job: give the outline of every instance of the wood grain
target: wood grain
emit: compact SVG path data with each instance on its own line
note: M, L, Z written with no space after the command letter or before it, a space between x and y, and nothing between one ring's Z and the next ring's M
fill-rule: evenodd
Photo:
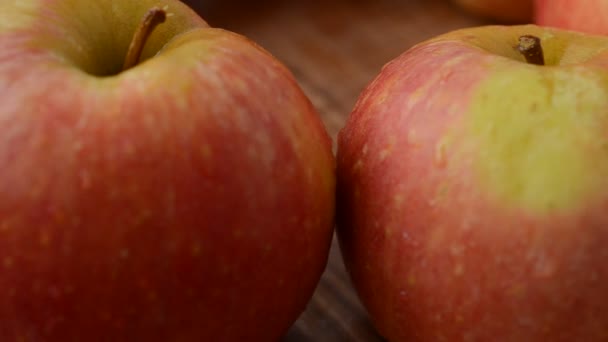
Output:
M246 35L276 56L292 71L302 88L315 105L334 141L355 103L359 94L380 70L383 65L415 44L432 37L459 28L486 24L480 20L466 15L445 1L437 0L399 0L359 1L355 0L311 1L262 1L250 2L230 0L214 1L193 0L190 4L213 26L225 28ZM307 309L285 337L284 342L302 342L383 341L377 334L356 294L345 270L336 239L334 239L327 268Z

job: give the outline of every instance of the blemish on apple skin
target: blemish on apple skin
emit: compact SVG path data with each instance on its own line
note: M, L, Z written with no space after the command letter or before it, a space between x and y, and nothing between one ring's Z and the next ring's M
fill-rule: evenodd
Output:
M367 143L363 146L362 150L362 154L363 156L367 155L368 151L368 145Z
M243 231L241 229L237 229L235 230L234 230L232 234L233 238L237 239L241 239L244 235Z
M307 231L308 230L312 229L314 225L313 224L313 220L309 219L306 219L304 222L304 227Z
M4 233L10 230L11 226L10 222L9 222L5 220L0 223L0 232Z
M447 164L447 157L446 152L447 144L445 140L441 140L436 146L435 151L435 161L434 159L435 165L439 168L445 168Z
M387 226L384 231L385 233L386 238L390 238L393 234L394 230L393 227Z
M127 259L129 256L129 249L125 248L120 251L120 258L123 259Z
M136 149L134 145L131 141L126 141L124 144L123 150L126 156L134 156L136 153Z
M388 149L384 149L380 152L379 156L379 160L381 161L384 161L390 154L390 150Z
M419 148L420 146L420 142L418 138L417 133L414 129L413 129L408 132L407 141L409 145L415 148Z
M535 102L531 104L530 107L530 111L532 112L536 112L538 108L538 103Z
M314 176L312 167L308 166L306 169L306 177L309 185L314 183Z
M524 295L526 291L525 285L521 284L516 284L512 286L511 286L508 291L508 294L513 297L520 297Z
M463 245L457 244L450 247L450 251L453 256L461 256L464 252L465 248Z
M541 257L537 262L534 268L535 274L538 277L545 278L550 277L555 273L556 269L556 268L555 264L543 257Z
M91 186L91 177L89 171L85 169L82 169L79 175L81 189L85 190L90 188Z
M54 286L51 286L48 288L48 292L49 296L55 299L59 298L61 295L61 291L58 287Z
M193 244L191 248L191 255L195 257L199 256L201 253L201 247L200 243L197 242Z
M3 266L8 269L12 267L14 262L13 263L13 259L10 257L5 257L3 260Z
M268 244L265 244L263 247L264 254L265 253L270 253L273 249L272 245Z
M353 167L353 171L356 172L357 172L361 169L363 165L363 161L360 159L358 159L355 163Z
M206 144L205 144L200 147L200 153L203 158L207 159L211 158L212 154L212 152L210 146Z
M247 154L250 159L255 160L259 160L260 158L260 156L258 150L253 146L249 146L247 149Z
M464 265L460 263L458 263L455 267L453 271L453 272L455 276L459 276L463 275L464 271Z
M47 232L43 231L40 236L39 238L39 242L42 248L43 247L47 247L50 243L50 234Z

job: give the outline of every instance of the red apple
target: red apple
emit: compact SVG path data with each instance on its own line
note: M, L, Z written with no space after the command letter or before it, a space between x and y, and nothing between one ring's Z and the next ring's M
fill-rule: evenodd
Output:
M290 327L308 302L326 264L333 226L334 206L334 165L331 143L317 113L286 68L266 51L240 35L210 27L186 6L174 0L109 1L69 0L25 0L0 3L0 326L0 341L275 341ZM147 24L139 24L148 11ZM143 44L143 55L134 53Z
M527 25L523 26L490 26L458 30L419 44L386 65L375 79L362 93L338 140L338 235L345 263L359 294L380 333L392 341L604 341L608 340L608 61L608 38Z
M519 23L526 23L532 20L533 0L451 0L455 3L467 11L475 15L502 22Z
M608 34L608 0L588 0L584 1L576 0L535 0L535 22L540 25L560 28L598 34Z

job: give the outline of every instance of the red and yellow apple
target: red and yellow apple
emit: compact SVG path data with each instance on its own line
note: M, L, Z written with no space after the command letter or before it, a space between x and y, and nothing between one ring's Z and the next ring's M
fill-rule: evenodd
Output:
M525 25L521 26L489 26L458 30L420 43L386 65L372 83L362 93L338 139L337 232L345 262L357 291L380 333L391 341L602 341L608 340L608 115L608 38ZM529 35L540 39L545 65L528 64L518 50L518 38Z
M335 174L331 143L318 115L289 72L279 61L245 37L209 26L183 3L171 0L110 1L66 0L0 2L0 341L277 341L304 309L326 265L334 218ZM167 19L142 40L144 50L132 68L124 61L145 14L153 7Z
M535 0L535 22L539 25L574 30L588 33L608 35L608 0L589 0L585 1L575 0Z
M501 22L518 23L527 23L532 20L533 0L451 0L456 4L472 14Z

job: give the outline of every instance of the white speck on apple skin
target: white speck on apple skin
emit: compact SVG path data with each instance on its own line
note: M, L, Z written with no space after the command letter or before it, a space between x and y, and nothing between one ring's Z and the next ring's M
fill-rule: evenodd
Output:
M455 267L454 268L453 272L455 276L460 276L464 274L464 265L461 263L457 263Z
M452 245L450 248L450 251L453 256L459 256L463 255L465 248L463 245L457 244L456 245Z
M395 194L397 195L394 195L393 200L394 204L396 207L400 207L403 203L404 200L403 195L399 194Z
M367 143L363 146L362 151L363 156L365 156L368 152L368 145Z
M388 149L384 149L380 152L379 156L379 160L382 161L383 161L390 155L391 151Z

